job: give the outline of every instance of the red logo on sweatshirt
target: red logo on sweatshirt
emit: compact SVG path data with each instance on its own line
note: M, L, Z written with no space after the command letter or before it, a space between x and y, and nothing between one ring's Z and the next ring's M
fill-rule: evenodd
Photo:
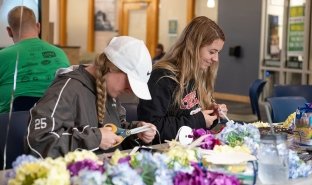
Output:
M181 100L181 104L180 109L190 109L197 105L198 103L199 105L199 101L197 97L196 96L196 91L194 91L188 94Z

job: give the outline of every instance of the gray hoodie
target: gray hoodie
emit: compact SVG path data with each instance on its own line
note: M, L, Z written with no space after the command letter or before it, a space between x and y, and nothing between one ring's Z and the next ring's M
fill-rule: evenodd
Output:
M79 66L78 69L58 75L52 84L47 90L44 95L30 111L31 117L27 131L26 146L29 153L43 158L48 156L53 157L62 156L71 151L78 149L85 149L101 153L105 152L99 148L101 140L101 134L98 128L103 126L98 123L97 114L95 78L85 70L85 66ZM126 115L121 115L119 110L122 110L120 103L112 98L108 96L106 103L106 109L105 118L103 123L113 123L119 127L132 127L124 119ZM121 147L125 149L132 146ZM106 152L114 150L112 149Z

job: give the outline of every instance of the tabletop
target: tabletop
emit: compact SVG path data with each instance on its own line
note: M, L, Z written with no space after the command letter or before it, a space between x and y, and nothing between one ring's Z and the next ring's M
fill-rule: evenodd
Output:
M311 175L306 178L300 178L288 181L287 185L311 185L312 179L312 175ZM168 149L168 145L166 142L165 144L155 145L152 146L152 148L158 150L163 151L167 149ZM0 183L1 185L5 183L6 178L5 173L10 170L3 170L5 171L0 171ZM100 157L98 158L102 160L106 158L111 156L112 154L110 153L106 153L108 154L102 154L97 157ZM257 181L256 185L264 185L259 181L261 180L257 180ZM129 153L133 150L125 150L121 152L125 152Z

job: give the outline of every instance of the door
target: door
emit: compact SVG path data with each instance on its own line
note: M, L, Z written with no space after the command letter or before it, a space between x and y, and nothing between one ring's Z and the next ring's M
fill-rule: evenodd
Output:
M158 40L158 11L159 13L158 6L159 0L119 0L118 10L119 14L119 35L126 35L135 37L144 41L152 57L155 51Z

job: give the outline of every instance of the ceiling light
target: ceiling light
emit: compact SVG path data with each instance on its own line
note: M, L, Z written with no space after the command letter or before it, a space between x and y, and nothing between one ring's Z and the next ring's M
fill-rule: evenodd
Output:
M207 7L210 8L214 8L215 6L215 0L207 0Z

